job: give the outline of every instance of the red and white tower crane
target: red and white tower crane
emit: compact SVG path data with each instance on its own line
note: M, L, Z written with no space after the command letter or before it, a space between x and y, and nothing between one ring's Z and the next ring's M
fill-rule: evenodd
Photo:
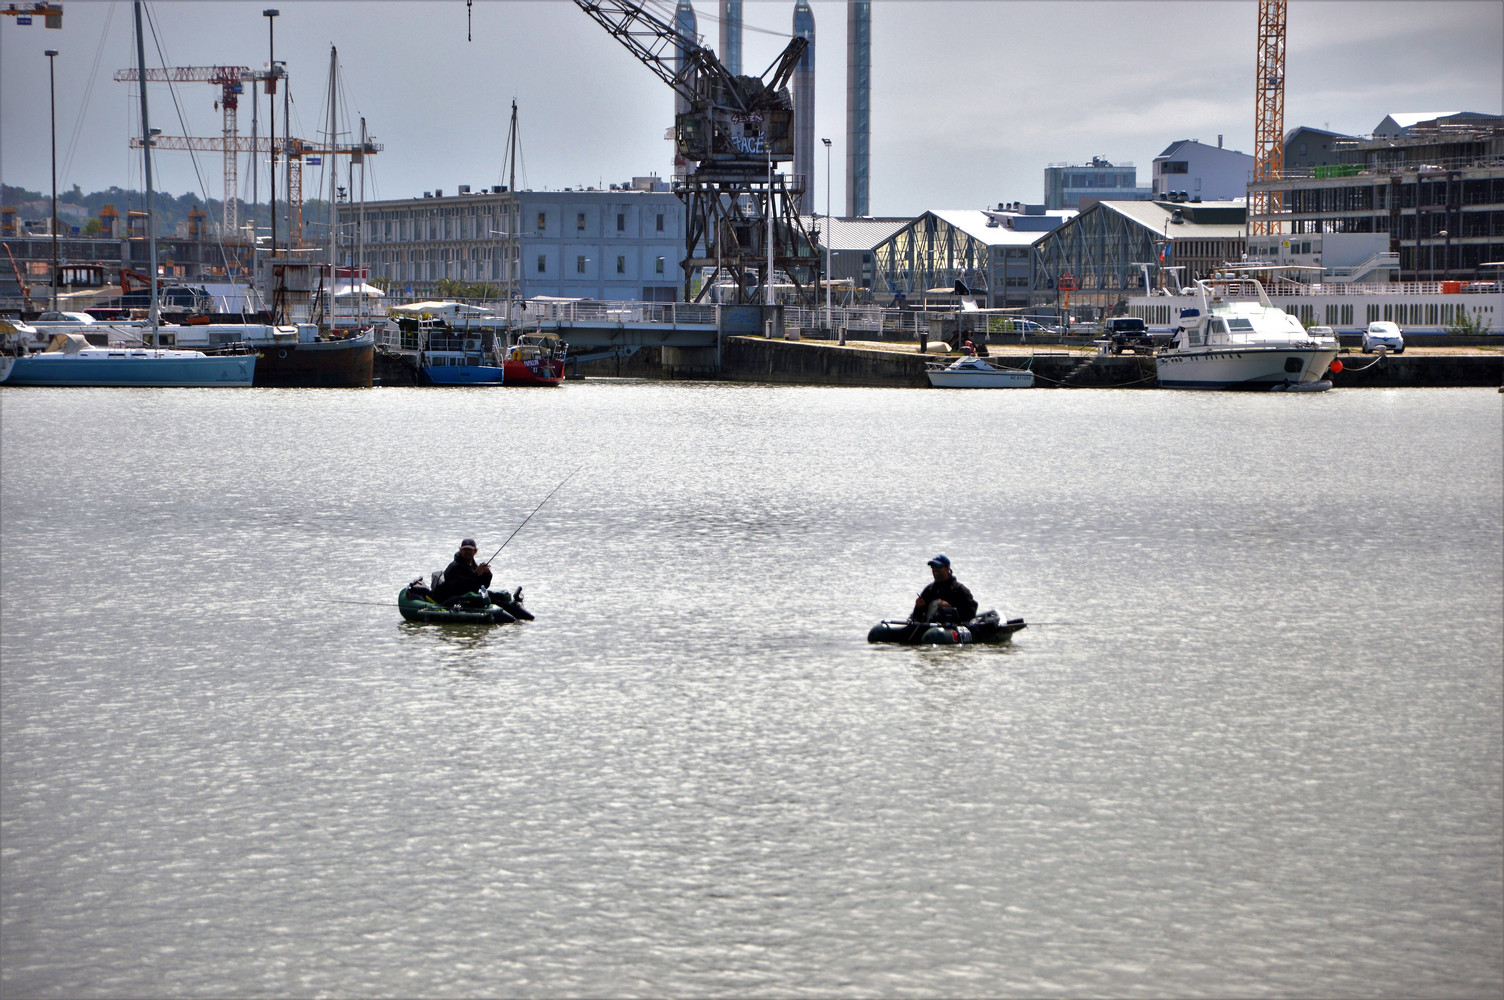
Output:
M215 106L223 112L224 190L223 205L224 233L227 238L234 238L238 228L238 187L237 172L238 128L237 119L238 101L244 87L244 82L258 79L249 68L241 66L215 66L211 67L183 67L145 70L148 82L192 82L207 83L220 87L221 95ZM140 79L137 69L126 69L115 72L114 79L118 82L134 82Z

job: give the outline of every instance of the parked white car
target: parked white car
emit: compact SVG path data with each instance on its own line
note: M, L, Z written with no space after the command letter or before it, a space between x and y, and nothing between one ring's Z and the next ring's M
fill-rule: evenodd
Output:
M1401 329L1392 321L1374 321L1369 324L1362 337L1362 353L1371 353L1377 348L1381 346L1397 354L1403 353L1405 348Z

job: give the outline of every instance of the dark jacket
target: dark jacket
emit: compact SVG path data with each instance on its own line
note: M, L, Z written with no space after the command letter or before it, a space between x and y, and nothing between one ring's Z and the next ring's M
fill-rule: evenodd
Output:
M976 616L978 606L970 591L952 575L944 581L933 581L920 592L919 600L925 604L937 599L943 599L956 608L960 621L966 621Z
M442 580L434 594L436 600L442 603L467 593L476 592L484 593L491 579L489 568L482 570L478 568L473 556L465 556L460 552L456 552L452 561L444 571Z

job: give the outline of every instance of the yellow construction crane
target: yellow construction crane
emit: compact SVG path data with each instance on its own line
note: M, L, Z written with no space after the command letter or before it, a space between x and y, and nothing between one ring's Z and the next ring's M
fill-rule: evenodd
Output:
M0 8L0 14L15 17L19 26L31 25L34 16L43 16L46 29L60 29L63 10L61 3L36 2L21 5L10 3L4 8Z
M1283 129L1286 37L1286 0L1259 0L1255 141L1253 178L1256 183L1266 184L1281 177L1283 169ZM1249 208L1248 235L1278 234L1284 230L1282 222L1268 220L1268 216L1279 213L1282 208L1282 193L1265 189L1253 192Z
M287 161L289 173L289 191L288 202L291 214L290 230L287 246L296 248L301 245L302 225L302 170L306 156L351 156L356 163L362 162L364 157L381 152L385 145L369 139L363 143L333 146L310 143L298 138L277 139L277 150ZM238 153L269 153L272 147L272 139L262 137L255 140L239 136L216 137L186 137L157 135L152 138L153 149L225 152L227 161ZM140 149L143 140L137 136L130 139L131 148ZM225 234L227 238L235 238L231 229ZM233 195L227 191L227 199Z

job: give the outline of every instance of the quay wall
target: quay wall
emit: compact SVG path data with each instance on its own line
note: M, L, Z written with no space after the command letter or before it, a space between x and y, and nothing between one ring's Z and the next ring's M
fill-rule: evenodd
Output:
M660 348L643 348L629 358L580 364L581 375L773 383L897 387L928 387L924 364L941 356L835 346L828 342L772 340L749 336L724 339L720 369L665 365ZM1342 355L1344 371L1329 376L1335 388L1442 387L1499 387L1504 384L1504 354L1450 355L1387 355L1383 359L1354 352ZM1148 356L1051 353L1046 349L1031 356L993 356L1004 365L1030 367L1040 388L1156 388L1154 360Z

